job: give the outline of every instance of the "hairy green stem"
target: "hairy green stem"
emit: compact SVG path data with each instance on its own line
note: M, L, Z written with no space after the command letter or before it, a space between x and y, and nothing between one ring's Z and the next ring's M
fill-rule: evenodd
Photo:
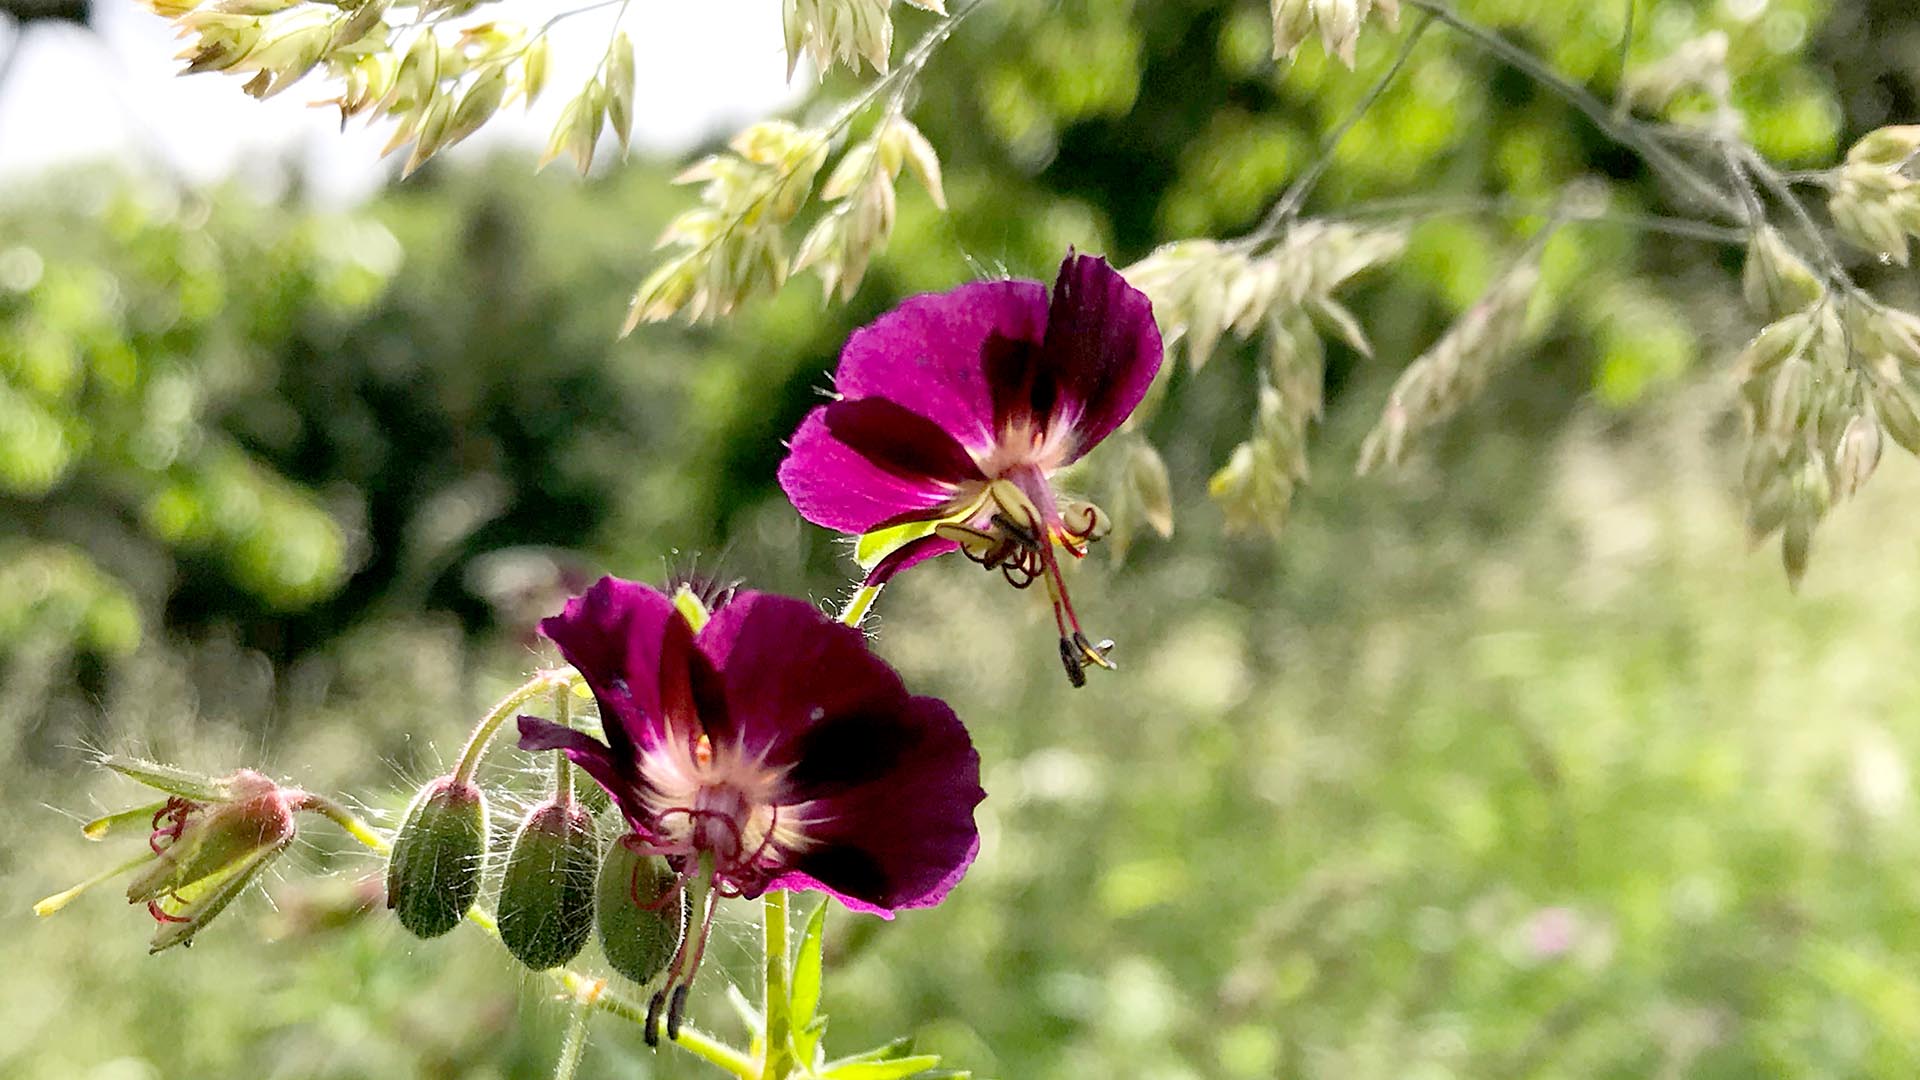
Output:
M390 850L390 842L356 815L343 804L328 796L302 791L293 801L296 808L317 813L337 824L354 839L376 853L387 854Z
M552 1080L574 1080L584 1051L587 1029L587 1022L593 1008L589 1000L579 1000L571 1010L567 1029Z
M554 762L555 802L562 807L570 807L574 801L572 762L564 751L554 751ZM571 727L571 688L563 687L555 690L553 722L563 727Z
M760 1080L785 1080L793 1064L790 1053L789 892L775 889L766 893L763 899L765 976L763 1011L765 1019L765 1059Z
M514 715L529 700L548 689L569 690L580 678L579 674L563 669L542 672L501 700L473 730L462 750L454 774L455 781L461 783L470 781L493 737L508 718Z

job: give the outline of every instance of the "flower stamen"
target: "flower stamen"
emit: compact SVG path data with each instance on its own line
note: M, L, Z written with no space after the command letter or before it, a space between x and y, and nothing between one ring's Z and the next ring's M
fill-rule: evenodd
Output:
M691 908L699 917L697 929L683 938L670 965L666 980L650 999L643 1030L643 1038L648 1047L658 1047L660 1032L660 1020L664 1017L667 1041L677 1041L692 983L703 960L717 905L712 900L717 871L713 853L702 851L698 865L688 878L691 882Z

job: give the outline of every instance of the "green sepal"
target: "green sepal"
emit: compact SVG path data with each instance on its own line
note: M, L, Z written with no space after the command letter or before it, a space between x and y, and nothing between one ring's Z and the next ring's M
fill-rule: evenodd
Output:
M157 813L167 806L165 800L101 816L85 823L82 827L83 836L90 841L100 841L112 832L130 823L139 823L143 828L150 829L152 820Z
M231 785L222 780L142 759L116 755L103 755L99 760L100 765L152 788L199 802L219 802L233 797Z
M387 878L387 906L394 911L402 926L416 936L427 940L447 933L463 920L478 898L487 846L487 809L483 793L469 782L443 777L424 786L414 799L395 838L389 858Z
M640 853L618 839L607 848L595 888L595 913L601 946L611 968L636 983L647 983L661 972L678 949L690 918L688 901L683 889L673 899L661 900L677 887L677 877L662 856Z
M502 876L495 919L505 949L529 970L544 971L572 960L584 947L594 927L594 895L599 847L591 815L577 803L546 802L534 808L523 822L513 841Z
M221 873L190 883L159 903L160 910L185 921L163 921L150 943L150 953L158 953L174 946L189 944L194 936L217 916L254 881L266 867L292 840L290 834L278 844L258 851L251 857Z

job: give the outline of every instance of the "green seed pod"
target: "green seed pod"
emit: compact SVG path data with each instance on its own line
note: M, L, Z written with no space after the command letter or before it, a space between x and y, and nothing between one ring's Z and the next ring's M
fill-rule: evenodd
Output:
M430 782L415 796L393 844L387 872L387 906L395 912L402 926L419 938L431 939L449 931L463 919L478 897L487 842L487 813L483 793L472 783L449 776Z
M600 852L591 815L578 804L548 801L535 807L527 816L515 838L503 874L497 906L497 919L501 940L509 952L530 970L541 971L566 963L580 953L594 925L595 869Z
M686 927L688 904L683 890L678 890L676 876L663 857L640 853L620 840L609 847L597 881L595 904L600 943L611 968L638 983L646 983L660 973L678 948Z

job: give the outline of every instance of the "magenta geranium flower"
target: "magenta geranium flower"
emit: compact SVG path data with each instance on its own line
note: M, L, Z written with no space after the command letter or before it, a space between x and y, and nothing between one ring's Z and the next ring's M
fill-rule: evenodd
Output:
M1148 299L1102 259L1069 253L1051 292L1034 280L985 282L912 298L849 338L834 376L837 399L812 411L793 437L778 478L801 516L816 524L859 537L855 554L876 586L908 566L957 549L1020 587L1044 580L1055 613L1064 665L1077 686L1088 664L1109 667L1110 642L1095 643L1083 632L1061 576L1057 549L1079 558L1108 526L1097 506L1060 500L1053 488L1054 473L1081 457L1124 422L1145 395L1161 365L1162 345Z
M756 897L769 888L822 891L854 909L890 918L896 910L936 905L961 878L979 848L972 810L983 799L977 754L963 725L941 700L909 694L896 673L870 651L860 631L835 623L804 601L745 590L733 592L697 632L666 595L646 585L608 577L540 625L589 684L598 703L606 742L538 718L519 720L523 749L561 749L613 796L639 844L720 895ZM682 945L698 962L704 930Z

